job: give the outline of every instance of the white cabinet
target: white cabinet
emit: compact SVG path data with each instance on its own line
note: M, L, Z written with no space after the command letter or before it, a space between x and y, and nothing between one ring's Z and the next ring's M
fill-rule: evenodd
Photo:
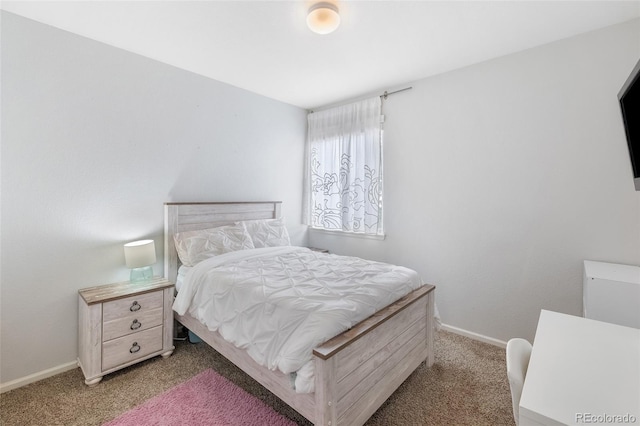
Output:
M616 264L592 261L584 261L583 308L583 317L630 327L640 328L640 267L636 266Z

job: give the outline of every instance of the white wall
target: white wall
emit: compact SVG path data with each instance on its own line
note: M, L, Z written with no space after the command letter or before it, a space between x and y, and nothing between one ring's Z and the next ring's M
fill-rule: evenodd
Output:
M386 241L327 236L311 231L309 244L345 254L355 254L409 266L419 271L425 281L436 284L437 301L444 323L501 340L516 336L533 339L540 308L580 315L582 307L582 260L587 259L640 265L640 192L634 191L631 168L616 94L640 57L640 19L412 83L413 89L390 97L385 103L385 161L384 184Z
M616 93L640 56L640 19L627 23L413 83L413 90L390 97L385 104L385 221L388 239L381 241L311 234L310 244L337 252L384 260L416 268L426 281L437 284L437 301L445 323L506 341L511 335L532 338L540 308L580 314L582 259L640 264L640 193L634 190ZM154 238L162 259L162 204L167 201L244 200L281 200L294 243L305 244L304 228L299 225L306 116L304 111L157 62L2 12L1 291L0 383L75 360L77 320L76 293L81 287L128 279L121 244L140 238ZM162 274L160 261L153 269Z
M0 382L4 383L77 359L77 290L84 287L129 279L121 244L139 238L154 238L159 262L154 267L155 274L163 274L163 203L169 201L221 201L282 200L293 242L304 245L305 236L300 217L306 113L300 109L7 13L2 11L2 41L1 263L1 323Z

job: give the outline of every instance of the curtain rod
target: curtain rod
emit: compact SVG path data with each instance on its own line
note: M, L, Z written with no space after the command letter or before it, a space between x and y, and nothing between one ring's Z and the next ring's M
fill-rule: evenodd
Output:
M379 96L382 98L387 99L388 96L394 94L408 90L412 89L411 85L410 87L408 87L391 92L389 92L385 91L382 95Z
M412 89L412 86L411 86L409 87L408 87L391 92L389 92L385 91L382 95L378 96L382 99L387 99L388 96L391 95L401 92L406 91ZM314 113L314 110L309 110L309 113Z

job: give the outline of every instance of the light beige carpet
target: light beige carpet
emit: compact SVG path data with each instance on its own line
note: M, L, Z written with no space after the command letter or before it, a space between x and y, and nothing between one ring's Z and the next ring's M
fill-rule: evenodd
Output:
M95 387L87 388L79 368L0 395L0 425L99 425L207 369L212 368L278 411L301 425L310 425L307 421L252 379L205 344L192 344L177 341L175 353L166 360L157 357L107 376ZM431 369L421 365L370 419L366 425L450 425L513 425L510 394L506 373L504 349L479 342L447 332L439 332L436 336L436 360Z

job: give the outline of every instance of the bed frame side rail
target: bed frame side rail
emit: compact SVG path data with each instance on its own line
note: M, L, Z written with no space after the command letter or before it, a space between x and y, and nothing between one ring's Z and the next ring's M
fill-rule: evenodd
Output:
M190 330L223 356L241 369L259 383L285 402L303 416L313 422L315 414L315 394L311 393L299 394L293 389L289 375L276 371L271 371L255 362L245 350L236 347L223 339L219 333L211 331L197 320L189 315L181 315L174 313L175 319Z

